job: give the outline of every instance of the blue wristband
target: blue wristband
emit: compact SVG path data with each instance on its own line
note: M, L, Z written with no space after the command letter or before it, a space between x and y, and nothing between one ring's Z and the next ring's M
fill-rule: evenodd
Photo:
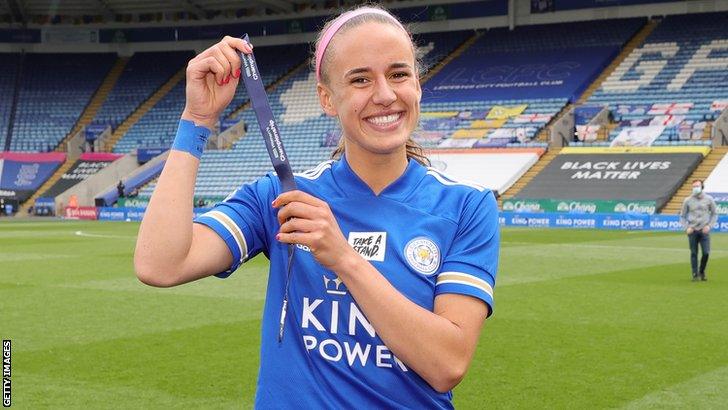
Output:
M196 126L194 122L184 119L180 119L176 136L172 145L172 149L189 153L199 159L201 158L204 149L211 131L207 128L202 126Z

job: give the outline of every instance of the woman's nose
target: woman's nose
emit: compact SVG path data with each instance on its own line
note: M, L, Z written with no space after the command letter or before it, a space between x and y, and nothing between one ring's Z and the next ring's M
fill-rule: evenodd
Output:
M374 92L372 100L376 104L387 106L393 103L397 98L396 94L386 78L376 79L375 85Z

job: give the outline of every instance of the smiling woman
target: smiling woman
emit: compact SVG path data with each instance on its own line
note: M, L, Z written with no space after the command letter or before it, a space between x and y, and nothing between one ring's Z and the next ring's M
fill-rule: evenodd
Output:
M421 90L419 81L420 65L416 57L415 45L410 34L402 24L385 11L374 8L360 8L350 14L348 19L335 19L327 24L316 42L315 69L319 83L317 89L322 106L327 114L339 118L345 136L332 156L338 159L344 151L344 142L348 140L351 146L349 150L366 147L366 138L357 139L356 135L371 135L370 142L376 144L376 135L387 133L386 142L390 148L405 149L408 157L414 159L424 165L429 165L429 161L411 136L419 121ZM347 115L346 109L352 110L354 115ZM382 78L375 78L378 71ZM349 119L357 119L353 125ZM351 150L348 154L350 161L352 154Z
M271 261L262 328L261 359L256 398L256 408L452 408L452 390L464 377L474 354L483 323L492 312L499 245L498 213L493 193L474 184L463 184L426 166L428 160L410 138L418 123L421 92L414 43L404 26L386 10L364 6L338 16L324 27L316 46L317 93L324 113L337 118L343 131L342 142L333 159L295 177L299 190L282 193L279 177L272 173L240 188L207 213L192 221L192 198L202 145L211 125L231 100L240 75L240 60L236 52L251 53L253 46L229 36L193 59L187 67L187 100L178 134L140 228L134 264L140 280L154 286L172 286L213 275L225 278L253 256L263 252ZM288 292L288 315L281 318L279 308ZM289 331L279 339L279 319ZM295 244L297 250L289 260L288 244Z

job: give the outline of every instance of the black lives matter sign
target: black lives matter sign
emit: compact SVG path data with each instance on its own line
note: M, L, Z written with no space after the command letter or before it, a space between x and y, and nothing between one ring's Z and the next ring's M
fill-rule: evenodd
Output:
M555 157L516 197L526 199L543 199L547 198L585 200L609 200L613 199L628 200L650 200L660 204L667 201L702 160L702 155L698 153L626 153L612 154L596 153L594 154L562 154Z
M111 162L101 161L77 161L67 172L63 174L59 180L42 195L48 197L54 197L64 192L82 181L95 174L107 166Z

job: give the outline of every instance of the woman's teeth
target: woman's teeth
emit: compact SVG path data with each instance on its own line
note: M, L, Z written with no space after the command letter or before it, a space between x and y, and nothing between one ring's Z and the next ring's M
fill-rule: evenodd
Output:
M395 113L397 114L392 114L384 116L371 117L367 120L377 125L383 126L388 125L393 123L399 119L401 115L401 113Z

